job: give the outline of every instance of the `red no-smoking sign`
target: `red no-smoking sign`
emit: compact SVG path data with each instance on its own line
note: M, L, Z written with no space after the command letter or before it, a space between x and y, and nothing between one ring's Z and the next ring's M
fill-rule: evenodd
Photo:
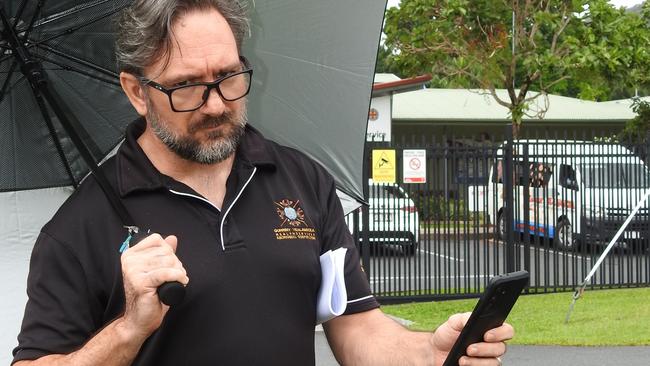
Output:
M409 165L411 169L416 170L420 169L421 165L421 163L420 159L416 157L417 158L411 158L409 162Z
M426 151L423 149L419 150L403 150L403 160L405 163L403 167L404 168L403 175L403 183L426 183Z

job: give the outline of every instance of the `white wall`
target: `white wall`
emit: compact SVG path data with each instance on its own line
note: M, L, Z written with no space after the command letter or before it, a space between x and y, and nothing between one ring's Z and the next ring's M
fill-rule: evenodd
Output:
M26 281L31 251L40 228L47 222L61 204L73 190L69 188L48 189L16 192L0 193L0 280L0 292L1 296L0 305L0 365L8 365L12 359L11 352L17 343L16 337L19 331L27 298L26 293Z
M369 118L367 130L367 141L383 141L387 142L391 140L392 106L391 107L392 99L391 95L375 97L371 99L370 111L376 113L376 119L374 120Z

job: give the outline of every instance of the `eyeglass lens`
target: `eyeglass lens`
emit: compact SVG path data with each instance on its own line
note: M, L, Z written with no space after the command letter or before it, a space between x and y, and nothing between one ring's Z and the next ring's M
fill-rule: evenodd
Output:
M205 93L209 86L201 85L194 85L175 89L171 94L171 101L174 109L181 111L196 109L201 106L208 97L208 93ZM250 73L240 73L228 77L220 81L217 87L221 93L221 97L227 101L232 101L243 97L248 92L250 81Z

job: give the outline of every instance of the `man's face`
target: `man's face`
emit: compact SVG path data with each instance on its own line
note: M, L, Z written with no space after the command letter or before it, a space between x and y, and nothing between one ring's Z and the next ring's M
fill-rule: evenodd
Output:
M246 113L245 98L232 102L227 102L221 99L216 90L212 90L206 103L196 111L188 112L173 112L166 94L148 87L145 93L147 105L146 119L156 136L171 150L184 159L205 164L220 162L233 154L243 133L246 122ZM169 63L164 67L164 60L160 60L145 69L145 77L150 78L168 88L193 82L212 82L224 74L241 70L237 47L232 31L224 18L216 10L191 12L180 17L172 26L173 34Z

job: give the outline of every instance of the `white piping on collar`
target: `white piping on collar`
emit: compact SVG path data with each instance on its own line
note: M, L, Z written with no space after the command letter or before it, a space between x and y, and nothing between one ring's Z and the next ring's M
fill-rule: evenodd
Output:
M195 195L187 193L175 191L176 190L169 189L170 192L175 194L177 195L195 198L200 200L209 204L213 207L220 212L222 211L210 201L200 196Z
M254 167L252 174L250 176L239 192L238 194L225 212L222 216L220 227L221 245L224 252L225 252L224 234L223 236L224 229L223 226L224 226L225 220L228 214L247 186L250 182L255 174L257 170L257 167Z

